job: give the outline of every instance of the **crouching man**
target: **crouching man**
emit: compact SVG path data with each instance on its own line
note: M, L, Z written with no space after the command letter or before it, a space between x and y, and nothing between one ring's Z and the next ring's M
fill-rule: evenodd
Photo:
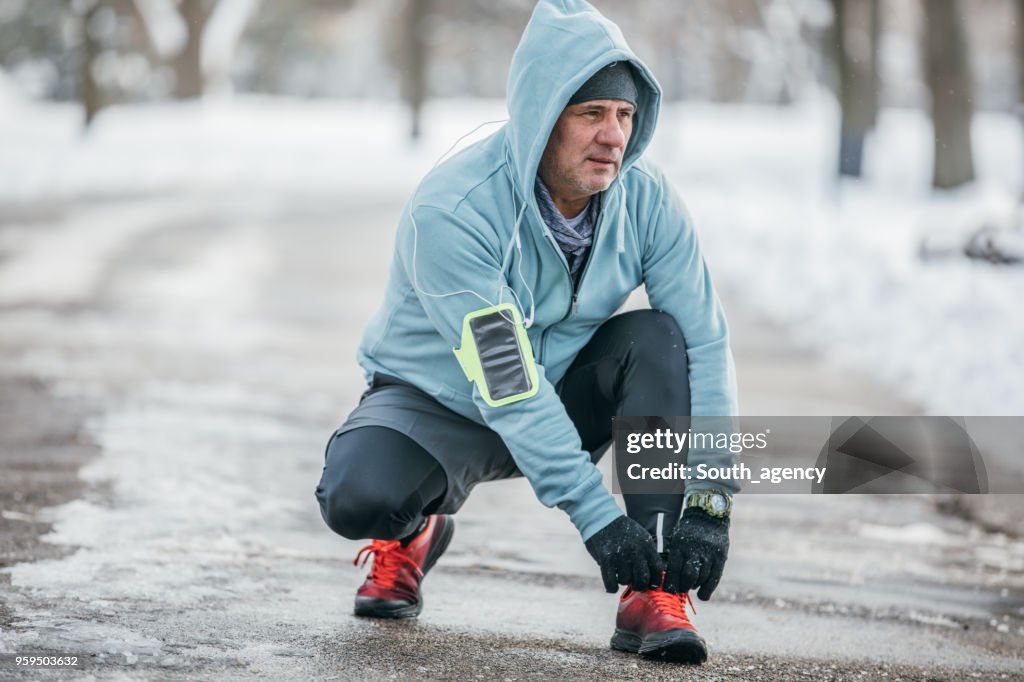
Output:
M691 484L684 495L626 495L623 515L593 464L610 442L614 415L735 415L735 379L725 320L687 212L660 170L641 157L655 130L661 94L654 77L628 47L618 28L581 0L542 0L536 7L512 62L508 85L509 121L500 130L438 166L425 177L402 216L384 302L365 330L358 356L370 383L358 406L331 438L317 496L327 526L349 539L372 539L359 555L374 558L370 574L356 595L356 615L395 618L416 616L422 608L421 581L452 540L454 515L477 483L524 474L542 504L565 510L597 564L609 593L623 585L612 647L684 663L705 661L707 650L686 612L690 589L707 601L719 584L727 554L732 490L709 481ZM630 293L643 283L653 309L614 315ZM721 453L690 450L690 465L726 466Z

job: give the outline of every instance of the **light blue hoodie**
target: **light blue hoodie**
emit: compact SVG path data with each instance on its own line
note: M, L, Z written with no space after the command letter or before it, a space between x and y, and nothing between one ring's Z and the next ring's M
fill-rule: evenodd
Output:
M735 377L726 324L687 212L659 169L640 158L655 129L661 90L648 68L632 53L618 28L582 0L540 0L512 60L508 85L509 122L494 134L457 154L428 173L406 208L397 233L394 259L383 304L366 328L358 359L370 378L378 371L400 378L422 389L448 408L499 433L542 503L565 510L585 540L622 514L586 451L554 388L599 325L613 315L633 290L645 283L652 307L672 314L685 335L693 415L736 415ZM539 214L533 190L538 165L554 123L575 91L602 66L628 59L641 76L636 117L619 176L606 193L591 252L575 296L564 256ZM501 407L489 407L465 376L452 351L459 344L465 314L509 300L518 303L524 319L533 317L528 333L537 360L541 386L536 396ZM729 465L728 454L692 451L689 464ZM696 482L688 490L712 487L712 483Z

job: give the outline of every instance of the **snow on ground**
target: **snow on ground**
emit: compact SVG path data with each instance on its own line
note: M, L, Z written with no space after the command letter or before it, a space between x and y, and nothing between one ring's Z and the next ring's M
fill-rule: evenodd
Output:
M963 190L938 194L930 192L931 127L922 112L885 111L868 147L864 182L836 184L833 175L837 118L834 102L823 95L788 109L689 103L667 106L650 155L667 169L692 210L715 280L764 317L783 324L797 341L875 379L934 414L1024 415L1024 320L1015 297L1024 290L1024 269L961 259L920 260L918 247L926 233L959 244L965 233L988 223L1005 224L1014 220L1017 194L1024 181L1024 142L1018 121L1006 115L979 114L973 128L979 183ZM194 191L256 196L265 191L298 194L409 193L418 179L458 138L480 124L505 117L501 101L444 101L428 107L424 142L413 146L404 138L408 125L404 111L394 103L313 101L254 97L114 108L103 112L87 135L80 130L80 112L73 106L25 102L4 89L0 94L0 207ZM32 235L32 226L14 224L0 232L0 255L24 251L32 268L44 268L46 247L62 245L67 225L43 236ZM80 265L67 270L83 278L89 259L101 259L130 227L96 224L96 239L73 247ZM491 124L468 136L464 144L497 128ZM125 210L125 223L146 220ZM52 276L54 290L73 290ZM5 292L14 286L9 276L0 282Z

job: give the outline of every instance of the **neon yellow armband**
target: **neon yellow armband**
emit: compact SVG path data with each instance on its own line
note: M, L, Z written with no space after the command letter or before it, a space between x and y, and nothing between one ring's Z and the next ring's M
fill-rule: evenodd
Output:
M468 380L476 383L485 402L492 407L498 407L532 397L539 391L538 375L530 341L518 310L512 303L507 303L468 313L464 318L460 348L453 351Z

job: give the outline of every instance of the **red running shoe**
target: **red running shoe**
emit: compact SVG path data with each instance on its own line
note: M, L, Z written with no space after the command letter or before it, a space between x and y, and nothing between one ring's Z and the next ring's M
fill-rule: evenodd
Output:
M422 611L423 599L419 588L424 577L448 547L454 531L454 520L449 515L434 515L428 517L427 526L404 547L400 541L374 540L359 551L353 563L357 565L364 565L372 553L374 559L370 574L357 592L354 613L358 616L384 618L407 618L416 616Z
M708 658L706 645L687 616L685 608L688 602L693 609L693 604L688 594L671 594L660 589L641 591L635 591L628 586L621 596L617 616L615 633L611 640L611 646L616 649L640 654L645 657L675 662L701 664Z

